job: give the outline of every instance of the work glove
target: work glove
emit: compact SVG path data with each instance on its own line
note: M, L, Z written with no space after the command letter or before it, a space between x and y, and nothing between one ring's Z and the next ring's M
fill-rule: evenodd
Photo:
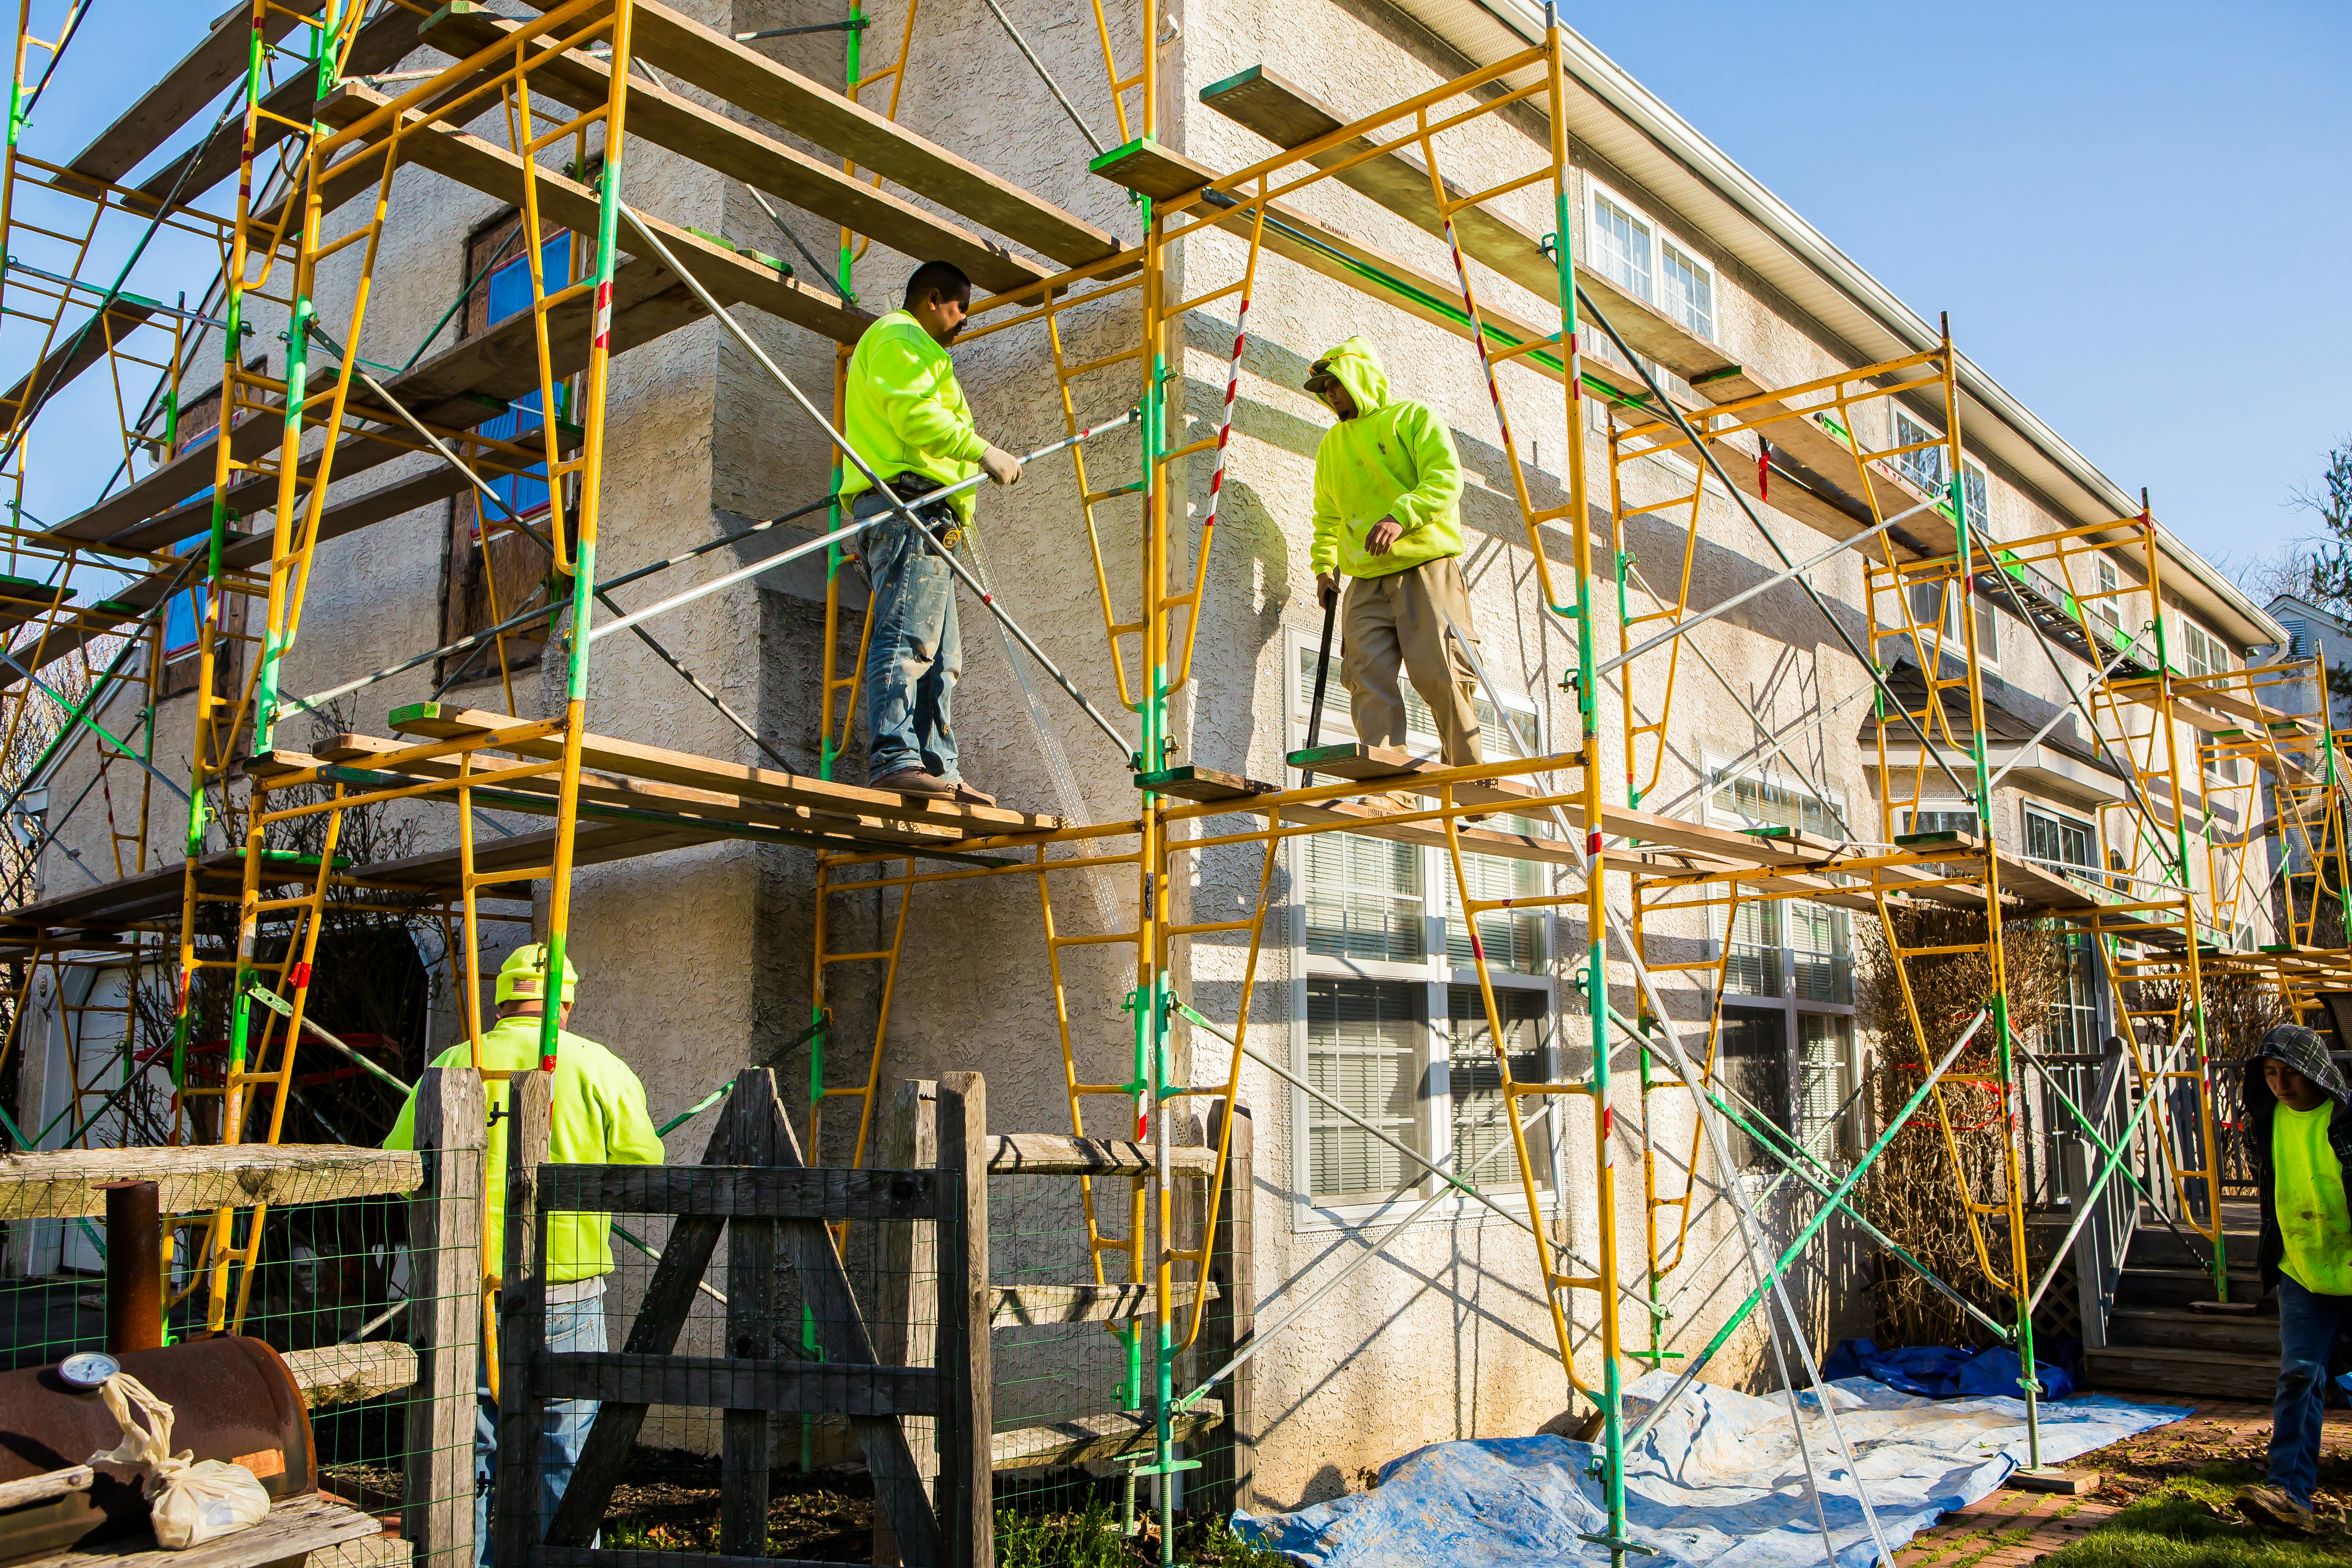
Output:
M1018 482L1023 471L1023 464L1019 458L999 447L989 446L981 458L981 466L988 478L999 486L1009 487Z

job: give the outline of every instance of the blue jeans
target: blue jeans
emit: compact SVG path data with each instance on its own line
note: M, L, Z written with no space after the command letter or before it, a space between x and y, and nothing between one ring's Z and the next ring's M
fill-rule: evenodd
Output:
M580 1457L600 1405L596 1400L565 1399L544 1402L540 1448L541 1478L541 1540L544 1535ZM492 1559L488 1509L495 1488L498 1439L497 1407L484 1377L478 1381L476 1456L478 1563L487 1568ZM546 1313L547 1348L550 1352L600 1352L606 1349L604 1303L601 1297L575 1303L549 1305Z
M959 782L958 755L950 722L951 695L961 668L954 576L947 563L887 500L870 490L853 500L853 515L859 519L887 514L863 535L858 547L874 598L873 629L863 674L866 688L869 781L907 770L924 771L950 783ZM919 511L926 523L950 523L954 514L942 503Z
M2324 1401L2331 1353L2338 1333L2352 1324L2352 1298L2313 1293L2290 1278L2282 1278L2278 1294L2280 1326L2280 1369L2268 1462L2269 1479L2304 1506L2311 1506L2320 1453Z

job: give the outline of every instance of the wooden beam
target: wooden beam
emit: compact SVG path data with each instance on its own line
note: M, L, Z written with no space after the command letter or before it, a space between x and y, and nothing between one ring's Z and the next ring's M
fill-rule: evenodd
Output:
M984 1079L976 1072L943 1074L938 1088L939 1168L952 1183L958 1202L939 1224L939 1314L937 1363L944 1393L938 1426L940 1465L938 1481L938 1556L959 1568L987 1568L993 1561L992 1406L989 1182L991 1170ZM898 1535L909 1561L927 1561L900 1530Z
M711 1402L722 1407L719 1550L730 1555L758 1556L768 1551L772 1409L782 1388L745 1386L725 1390L730 1396ZM726 1342L753 1376L777 1368L776 1272L779 1228L773 1216L730 1214L728 1226L728 1300L725 1311ZM779 1165L789 1130L768 1074L737 1085L720 1114L730 1121L738 1171L686 1172L712 1179L730 1175L788 1173L758 1168ZM615 1388L611 1396L647 1405L672 1403L670 1384L646 1385L644 1398L632 1398L630 1390ZM647 1366L683 1363L698 1358L644 1357ZM844 1387L845 1403L856 1398Z
M410 1206L411 1318L400 1326L422 1346L416 1376L424 1394L407 1413L413 1440L405 1444L403 1532L418 1563L471 1564L477 1561L473 1497L477 1363L481 1351L482 1207L487 1165L487 1100L479 1076L470 1068L436 1068L424 1072L415 1098L413 1144L434 1156L433 1179Z
M544 1539L541 1515L543 1412L533 1392L532 1377L546 1351L546 1258L542 1254L538 1185L550 1148L552 1073L533 1070L507 1080L508 1156L503 1230L504 1251L498 1298L499 1401L496 1419L498 1462L489 1509L493 1568L533 1568L533 1552Z
M606 736L591 735L583 739L583 764L612 773L803 806L829 815L885 817L952 828L970 836L1046 831L1064 826L1058 816L909 798L893 793L705 757ZM528 721L446 703L420 703L393 710L388 723L400 733L439 740L482 733L497 734L526 728ZM549 736L499 742L500 749L541 760L561 756L561 743Z
M0 1220L58 1219L103 1215L105 1196L92 1184L125 1180L157 1181L160 1207L166 1214L194 1213L226 1207L313 1203L362 1196L414 1192L421 1182L421 1162L414 1152L301 1144L249 1144L0 1152Z
M65 1496L72 1492L89 1490L94 1479L95 1471L89 1465L77 1465L0 1484L0 1511Z
M877 1303L873 1342L878 1363L936 1369L938 1307L937 1224L934 1220L881 1222L873 1250L873 1298ZM938 1163L937 1082L901 1079L881 1118L877 1143L878 1165L894 1171L935 1170ZM935 1423L906 1429L917 1476L934 1499L939 1463ZM877 1509L873 1528L873 1563L896 1564L901 1558L887 1513Z
M952 261L986 290L1007 291L1052 277L1056 269L1018 255L907 200L712 109L665 90L650 81L632 80L628 100L628 134L851 228L913 258ZM574 50L554 56L551 43L533 43L532 89L580 110L598 110L608 100L610 75L606 63ZM517 31L521 25L460 2L443 7L420 31L425 41L462 59Z
M238 3L219 16L204 39L64 166L95 180L116 184L247 72L256 24L250 6ZM299 17L318 12L321 0L289 0L289 4L269 5L258 26L264 38L273 45L298 26ZM89 42L103 49L102 39Z
M541 1173L546 1205L562 1211L714 1215L731 1219L898 1220L936 1217L940 1197L936 1175L928 1172L807 1167L764 1168L750 1162L740 1168L722 1170L627 1164L557 1164Z
M637 0L632 9L633 46L636 58L856 163L1067 267L1079 267L1116 255L1121 247L1113 237L1006 180L655 0ZM559 0L530 0L540 10L552 9Z
M767 1413L881 1416L931 1415L938 1408L940 1379L930 1367L842 1366L783 1360L599 1352L551 1352L541 1357L533 1387L545 1397L620 1401L726 1411L748 1415ZM728 1283L730 1307L742 1291L745 1279L730 1266ZM758 1339L772 1338L773 1324L761 1324ZM739 1478L725 1475L723 1485Z
M284 1359L308 1409L316 1410L355 1404L414 1385L418 1382L418 1353L405 1342L378 1340L284 1352Z
M396 144L403 161L427 169L483 194L504 200L520 200L526 167L530 170L543 220L579 234L593 234L600 221L599 194L543 164L526 161L482 138L436 125L422 111L404 112ZM663 220L640 213L641 219L722 306L746 304L842 343L854 345L875 318L793 278ZM394 100L359 83L346 82L319 104L316 113L325 122L345 128ZM620 245L625 251L635 252L641 237L625 225Z

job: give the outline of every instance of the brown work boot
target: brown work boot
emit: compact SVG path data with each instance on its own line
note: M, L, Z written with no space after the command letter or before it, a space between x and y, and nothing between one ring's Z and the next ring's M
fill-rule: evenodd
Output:
M2233 1505L2249 1517L2275 1527L2306 1534L2316 1532L2317 1521L2313 1510L2296 1501L2281 1488L2271 1485L2250 1485L2240 1489L2232 1499Z
M950 800L956 798L957 786L940 777L919 769L902 770L870 780L868 788L915 798Z
M956 804L968 805L987 806L993 807L998 802L994 795L979 790L960 780L953 784L953 798Z

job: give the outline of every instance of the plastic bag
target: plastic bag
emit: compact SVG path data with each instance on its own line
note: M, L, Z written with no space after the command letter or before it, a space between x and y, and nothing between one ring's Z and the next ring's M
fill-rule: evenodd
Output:
M155 1538L161 1547L175 1550L192 1547L259 1522L269 1513L270 1499L259 1479L245 1467L215 1460L193 1462L193 1450L173 1455L169 1451L174 1412L135 1377L117 1372L101 1384L101 1397L123 1431L122 1442L114 1449L93 1454L86 1463L123 1467L142 1471Z

